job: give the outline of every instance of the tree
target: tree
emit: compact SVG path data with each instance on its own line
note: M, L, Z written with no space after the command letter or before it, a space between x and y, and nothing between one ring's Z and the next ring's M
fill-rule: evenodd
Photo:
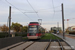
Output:
M12 22L11 30L12 29L16 31L16 32L20 32L22 27L22 25L18 23L14 23Z
M22 30L23 32L27 32L28 28L27 26L23 26Z
M1 27L0 25L0 29L1 31Z
M9 30L9 28L5 25L4 25L0 27L1 29L1 31L5 32Z
M68 28L67 28L65 32L68 33L70 32Z
M0 32L1 30L1 25L0 27Z
M13 23L12 21L11 29L17 32L27 32L28 28L27 26L22 26L22 25L18 23Z

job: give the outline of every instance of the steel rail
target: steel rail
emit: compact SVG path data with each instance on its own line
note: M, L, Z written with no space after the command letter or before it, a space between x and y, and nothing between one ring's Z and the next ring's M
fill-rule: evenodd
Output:
M61 49L62 50L64 50L62 44L61 46L60 40L56 37L57 40Z
M17 45L11 47L6 50L9 50L22 44L27 43L25 42L23 43L21 43Z
M22 49L24 50L30 46L36 42L34 42L32 43L26 47Z
M64 39L63 41L69 46L70 46L71 49L74 50L75 50L75 49L71 47ZM64 47L60 44L62 43L58 44L62 46L60 47ZM58 40L60 41L59 38ZM63 48L62 50L64 50ZM56 36L56 35L55 34L55 36ZM57 35L57 37L58 37L58 36Z
M52 39L51 35L50 37L50 39L49 43L45 49L46 50L48 50L49 45L50 46Z
M70 46L71 50L75 50L75 49L72 48L64 39L63 41L69 46ZM58 38L59 45L61 45L61 50L64 50L62 45L61 44L59 39ZM55 34L55 36L56 36L56 35ZM58 37L58 36L57 35L57 37Z
M64 50L62 45L61 44L59 39L57 39L61 48L61 50Z

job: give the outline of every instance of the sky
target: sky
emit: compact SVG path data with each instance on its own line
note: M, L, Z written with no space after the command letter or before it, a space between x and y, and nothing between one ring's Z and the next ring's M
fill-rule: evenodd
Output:
M75 26L75 21L74 23L75 19L75 0L0 0L0 25L6 24L7 25L9 13L9 6L11 6L11 23L14 22L14 23L17 22L23 25L27 25L26 26L30 23L28 22L38 22L38 19L42 19L42 25L40 25L48 30L50 30L51 27L57 27L57 22L59 22L59 27L62 27L62 19L61 6L62 2L64 6L64 16L65 22L64 20L65 26L65 28L72 26ZM67 19L71 19L68 21L67 23ZM68 26L67 24L68 22Z

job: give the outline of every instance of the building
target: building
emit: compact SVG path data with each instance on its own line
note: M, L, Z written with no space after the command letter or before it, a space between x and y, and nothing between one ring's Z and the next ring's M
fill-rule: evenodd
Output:
M61 27L51 27L51 30L56 30L57 31L61 30Z
M61 30L61 27L51 27L51 31L54 33L58 33L56 32Z

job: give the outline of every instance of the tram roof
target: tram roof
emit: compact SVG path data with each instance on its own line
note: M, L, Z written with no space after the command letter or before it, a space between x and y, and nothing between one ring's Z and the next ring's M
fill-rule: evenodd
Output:
M39 24L38 22L30 22L30 24L34 23Z

